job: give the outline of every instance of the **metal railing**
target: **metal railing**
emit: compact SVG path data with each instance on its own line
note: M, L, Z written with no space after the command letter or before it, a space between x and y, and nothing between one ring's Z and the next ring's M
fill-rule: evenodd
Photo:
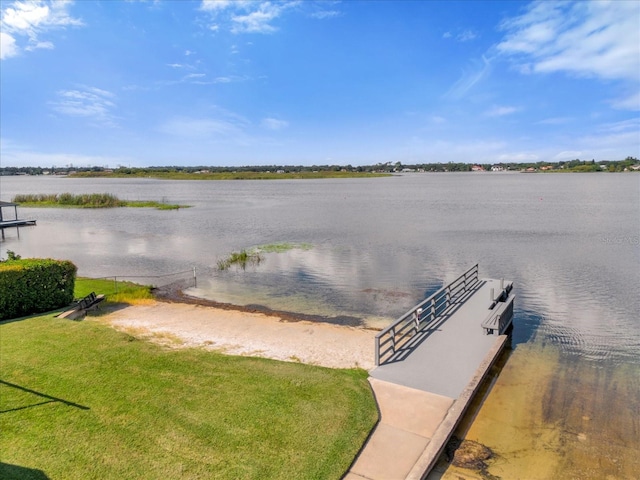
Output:
M452 306L459 302L478 281L478 264L476 264L454 280L414 307L376 335L375 340L375 361L377 366L398 352L404 346L428 324L432 323Z
M197 286L196 267L191 267L193 269L158 275L113 275L101 277L97 277L97 279L101 279L108 280L113 279L114 285L114 292L118 294L118 280L127 280L131 281L134 280L139 281L141 280L152 287L156 287L166 282L159 281L159 279L169 279L170 276L174 278L178 276L186 277L188 273L192 275L193 287ZM151 280L150 282L146 283L146 280Z

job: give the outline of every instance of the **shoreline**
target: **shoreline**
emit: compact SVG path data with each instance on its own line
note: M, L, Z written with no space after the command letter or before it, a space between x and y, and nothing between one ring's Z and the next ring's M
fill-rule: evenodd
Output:
M286 322L300 322L304 321L309 322L351 327L358 327L365 330L379 331L381 329L367 327L363 318L351 316L341 316L331 317L269 309L271 308L261 305L246 305L244 306L210 300L205 298L192 296L184 293L185 283L180 281L166 285L153 288L152 293L157 301L165 303L173 303L204 306L223 310L262 314L268 316L277 317Z
M374 343L375 331L356 327L297 319L292 316L285 318L248 309L224 308L196 303L187 303L172 301L153 300L139 305L127 305L123 308L110 310L99 316L89 317L132 335L171 348L202 348L230 355L253 356L333 368L359 368L370 370L374 365Z

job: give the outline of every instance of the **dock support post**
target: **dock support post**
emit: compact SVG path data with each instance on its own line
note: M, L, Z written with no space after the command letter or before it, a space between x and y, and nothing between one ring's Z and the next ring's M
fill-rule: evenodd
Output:
M194 287L197 287L197 281L196 272L196 268L194 265L193 269L193 273Z

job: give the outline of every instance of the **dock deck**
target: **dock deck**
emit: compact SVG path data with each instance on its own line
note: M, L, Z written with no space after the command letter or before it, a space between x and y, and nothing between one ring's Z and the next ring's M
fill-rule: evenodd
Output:
M477 265L456 280L417 306L380 333L376 350L378 366L370 371L370 382L380 409L381 418L370 438L344 480L371 480L422 479L428 475L492 366L500 355L507 340L506 331L511 324L513 309L512 283L499 280L477 278Z
M10 220L6 221L0 221L0 229L2 229L12 227L14 227L36 225L36 220Z

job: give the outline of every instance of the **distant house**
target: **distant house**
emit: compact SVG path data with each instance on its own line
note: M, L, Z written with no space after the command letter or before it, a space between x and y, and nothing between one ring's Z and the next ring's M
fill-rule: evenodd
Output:
M551 165L545 165L547 166L542 166L540 169L544 171L552 170L555 168Z
M485 171L484 167L480 165L473 165L471 168L472 171L476 172Z
M494 172L501 172L505 170L505 168L501 165L494 165L491 167L491 171Z

